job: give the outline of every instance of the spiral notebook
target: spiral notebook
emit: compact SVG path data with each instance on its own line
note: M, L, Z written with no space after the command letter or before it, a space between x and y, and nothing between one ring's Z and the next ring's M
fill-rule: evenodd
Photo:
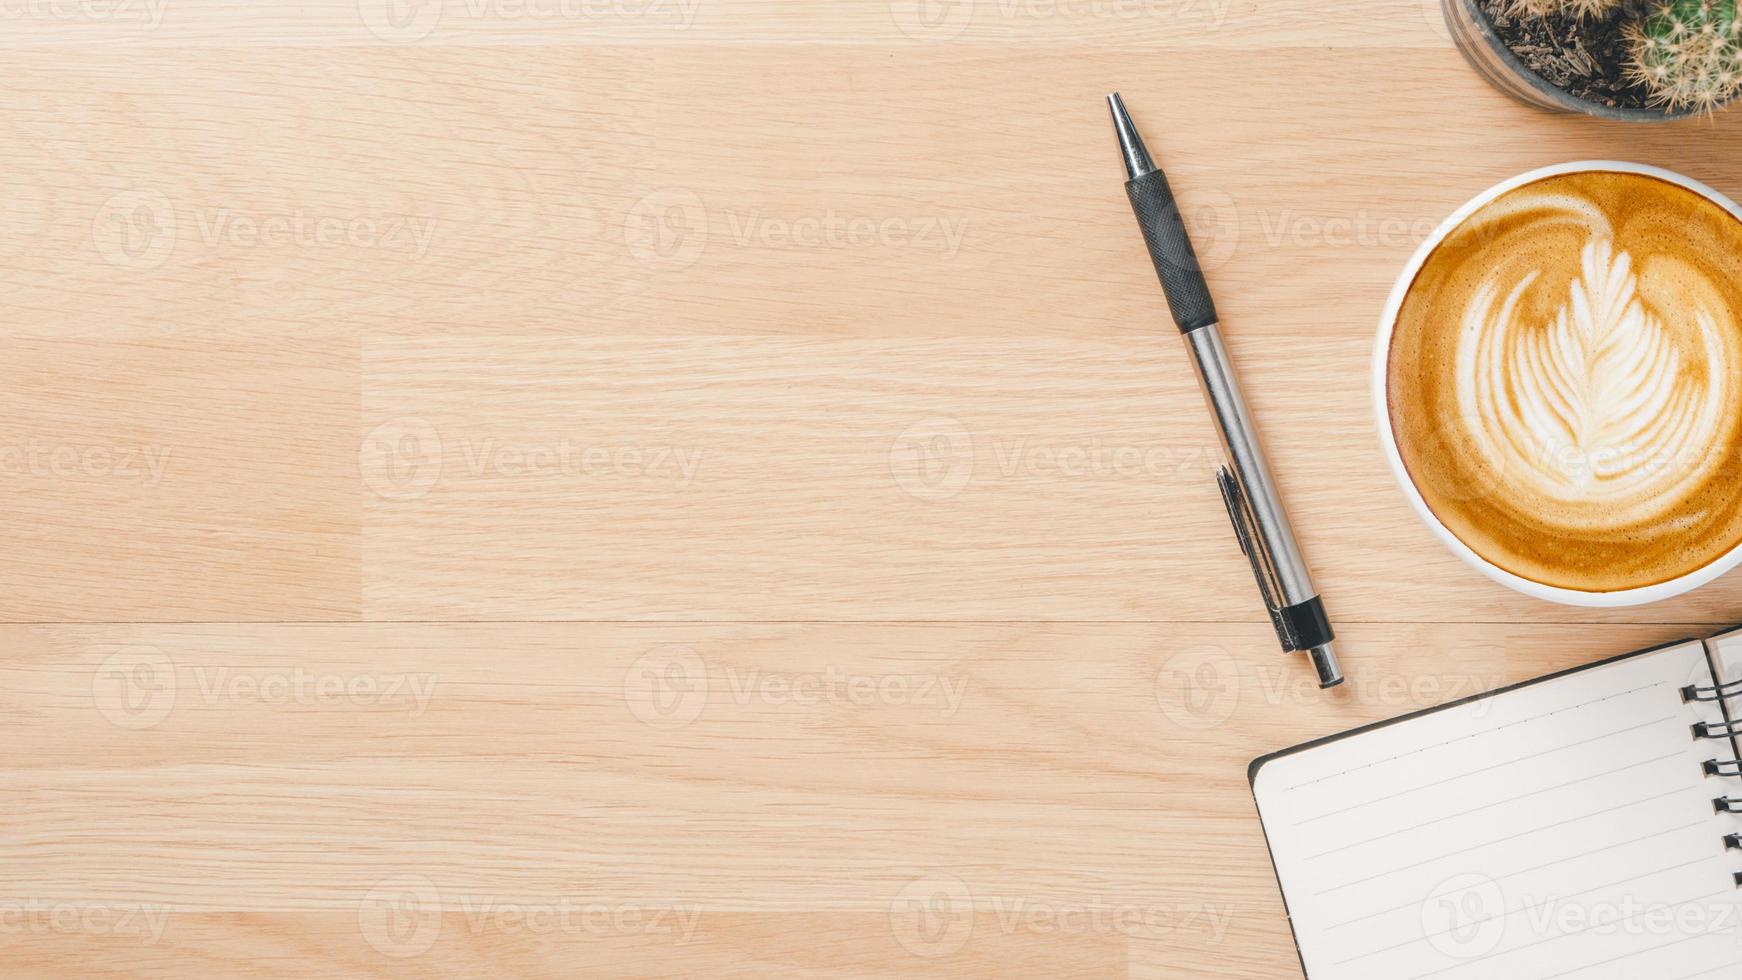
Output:
M1295 747L1254 761L1250 781L1308 980L1708 980L1742 976L1742 683L1741 629L1702 642L1692 640L1645 650Z

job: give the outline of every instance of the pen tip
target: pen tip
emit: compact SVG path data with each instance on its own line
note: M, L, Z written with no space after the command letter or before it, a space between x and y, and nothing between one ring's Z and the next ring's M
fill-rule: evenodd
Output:
M1142 139L1130 117L1118 92L1113 92L1106 97L1129 180L1153 172L1157 169Z

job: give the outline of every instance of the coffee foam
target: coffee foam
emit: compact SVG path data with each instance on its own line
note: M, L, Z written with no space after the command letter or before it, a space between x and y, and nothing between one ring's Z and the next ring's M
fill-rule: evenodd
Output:
M1390 411L1400 453L1430 508L1453 533L1490 562L1528 579L1569 589L1604 592L1656 584L1702 567L1742 542L1742 486L1737 467L1742 424L1742 224L1720 207L1677 185L1633 173L1586 173L1553 177L1513 190L1480 209L1451 233L1422 266L1400 310L1389 358Z

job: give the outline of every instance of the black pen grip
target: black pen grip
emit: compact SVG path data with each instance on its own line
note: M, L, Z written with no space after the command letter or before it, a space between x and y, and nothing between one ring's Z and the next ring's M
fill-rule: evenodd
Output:
M1185 333L1216 323L1217 315L1208 287L1167 179L1162 171L1153 171L1128 181L1125 187L1176 324Z

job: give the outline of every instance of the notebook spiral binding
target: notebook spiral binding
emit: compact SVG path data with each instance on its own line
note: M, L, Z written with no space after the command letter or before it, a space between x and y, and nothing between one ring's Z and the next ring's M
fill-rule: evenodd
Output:
M1742 679L1708 687L1702 687L1695 685L1689 685L1681 689L1681 695L1684 702L1717 702L1736 697L1742 696Z
M1723 707L1728 718L1728 700L1734 698L1742 698L1742 679L1707 687L1690 685L1680 689L1683 702L1716 702ZM1698 722L1691 727L1695 739L1734 740L1742 737L1742 720L1731 719L1720 723ZM1703 762L1703 771L1708 776L1742 778L1742 759L1723 761L1714 758ZM1721 796L1712 800L1715 813L1742 814L1742 797ZM1725 850L1742 850L1742 833L1732 833L1724 837ZM1742 889L1742 871L1732 875L1736 886Z

